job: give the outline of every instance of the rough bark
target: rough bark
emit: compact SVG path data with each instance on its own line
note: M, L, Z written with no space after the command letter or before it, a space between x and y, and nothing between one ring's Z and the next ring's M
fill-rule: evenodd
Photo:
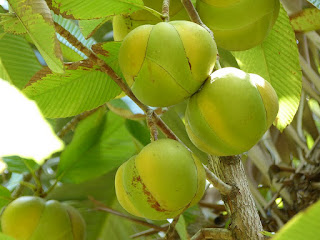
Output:
M251 193L248 184L243 165L239 156L221 157L217 157L211 156L209 159L209 167L213 172L216 175L224 182L234 187L235 191L227 195L222 195L222 199L231 218L231 224L229 228L232 232L234 239L241 240L260 240L265 238L261 233L263 230L261 222Z

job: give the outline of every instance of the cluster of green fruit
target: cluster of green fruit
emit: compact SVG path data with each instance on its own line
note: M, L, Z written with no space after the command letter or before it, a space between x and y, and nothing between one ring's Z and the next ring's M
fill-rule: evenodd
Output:
M85 223L79 212L74 208L66 204L53 200L46 201L42 198L29 196L24 196L15 200L8 205L3 212L1 218L1 222L2 232L7 235L13 237L17 240L85 240Z
M192 142L200 149L209 154L221 156L235 155L246 151L256 144L274 121L278 111L278 99L276 93L270 84L257 74L249 74L235 68L223 68L212 73L216 61L217 49L216 43L208 32L197 24L183 20L157 23L156 19L143 18L144 10L133 14L129 18L118 17L113 21L115 40L123 40L119 54L119 64L126 81L137 98L144 104L155 107L168 107L189 98L185 118L186 130ZM144 148L138 155L131 158L120 167L116 175L116 191L119 202L127 211L136 216L159 220L174 217L200 200L204 192L205 174L200 162L180 143L169 139L155 141ZM196 6L203 21L213 32L219 46L229 50L245 50L260 44L265 38L276 20L279 10L279 0L198 0ZM186 16L180 0L171 1L170 17L174 18ZM162 1L145 1L145 4L160 11Z

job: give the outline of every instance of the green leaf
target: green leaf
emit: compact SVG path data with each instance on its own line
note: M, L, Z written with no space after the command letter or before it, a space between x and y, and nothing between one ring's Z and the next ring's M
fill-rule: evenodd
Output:
M25 34L28 32L20 21L15 14L11 14L7 13L6 14L0 15L0 25L2 25L5 32L15 34Z
M92 45L96 43L96 41L95 40L91 38L87 40L83 36L79 27L73 20L66 19L61 16L53 14L53 20L65 29L73 36L85 46L90 49ZM83 58L88 58L64 38L58 34L57 39L65 46L61 48L64 54L63 56L68 59L73 58L74 61L77 61L74 54L71 53L74 52L82 57L82 59L78 59L78 61L83 59ZM66 47L72 50L73 51L69 51L66 48ZM64 55L67 54L69 55Z
M309 2L319 9L320 9L320 0L308 0Z
M49 5L54 9L55 13L58 13L67 18L76 19L95 19L107 17L116 15L124 13L128 14L140 9L143 8L144 5L142 0L101 0L89 1L67 0L48 0Z
M66 65L66 70L64 74L53 73L46 68L37 73L33 78L29 85L23 91L28 97L36 101L43 113L45 117L52 118L58 118L74 116L85 111L91 110L100 106L117 96L120 92L120 88L116 84L108 75L100 71L98 67L93 66L90 62L86 61Z
M7 169L11 172L21 173L28 172L31 170L29 169L35 170L39 168L39 166L36 162L31 159L24 159L18 156L12 156L8 157L4 157L2 158L3 160L7 165Z
M99 43L92 46L92 50L98 55L98 57L105 61L108 65L110 65L117 74L123 79L123 77L119 64L118 59L119 51L121 44L121 42L106 42L104 43Z
M137 228L141 228L141 227L128 220L112 214L108 214L102 231L99 237L99 239L107 239L118 240L131 239L130 236L136 232ZM112 205L111 204L112 209L113 209L117 211L121 211L122 209L117 200L116 199ZM145 228L145 226L143 230L147 229Z
M187 227L183 215L180 215L179 219L175 227L175 228L177 231L179 235L181 240L188 240L190 239L188 235L188 233L186 227Z
M219 57L220 55L220 61L221 67L232 67L239 68L239 66L235 58L230 51L218 47Z
M315 239L319 239L320 233L319 221L320 211L320 200L318 202L312 205L305 210L300 212L296 215L288 222L285 225L275 236L272 240L296 240Z
M11 237L0 232L0 240L15 240L15 238Z
M73 139L70 145L67 146L65 150L61 155L61 159L58 171L58 175L63 175L62 181L79 183L99 176L108 172L120 166L125 161L129 159L135 152L135 147L130 135L126 129L124 123L124 119L110 112L109 112L105 121L104 111L106 110L101 109L84 120L80 122L75 131Z
M22 89L36 72L40 70L41 66L38 61L32 49L24 37L6 33L0 40L0 78L6 80L17 87L17 88ZM0 28L0 36L3 32Z
M85 220L86 224L86 229L87 239L99 239L99 234L102 230L105 222L107 218L108 214L104 212L93 210L95 206L88 198L88 195L99 201L101 201L108 206L111 206L115 199L115 193L114 182L115 172L111 172L107 174L96 179L81 183L82 184L72 184L66 183L58 186L48 195L47 199L55 199L61 201L66 201L70 204L78 209Z
M301 31L305 32L308 31L312 31L319 30L320 28L320 10L315 8L307 8L291 17L291 23L295 31Z
M46 122L36 104L28 99L17 89L7 82L0 79L0 110L1 114L0 123L0 133L1 131L0 139L0 156L7 156L18 155L22 157L35 159L39 164L43 163L44 159L48 157L53 153L62 150L63 146L62 142L54 133L48 122Z
M11 197L11 193L8 189L1 185L0 186L0 209L8 204L12 201Z
M150 132L147 126L146 125L139 121L135 121L127 119L126 118L125 125L126 127L132 136L136 139L144 146L145 146L151 142L150 139Z
M54 24L49 8L44 0L8 0L10 5L21 22L24 26L37 48L48 65L52 71L59 73L64 73L63 67L62 56L60 47L56 36Z
M190 140L185 129L185 126L178 114L175 112L174 108L171 108L161 116L161 118L166 124L175 134L198 158L204 163L208 162L207 161L207 154L199 150Z
M279 130L282 130L291 123L299 105L301 90L302 73L299 62L299 54L293 30L286 12L281 6L280 13L278 19L268 37L262 44L250 50L238 52L233 52L241 69L247 72L258 74L271 83L275 90L278 96L280 108L276 119L275 124Z
M105 23L113 18L114 17L110 16L108 17L99 19L85 20L79 20L79 26L83 35L86 39L90 38L97 30L99 28Z

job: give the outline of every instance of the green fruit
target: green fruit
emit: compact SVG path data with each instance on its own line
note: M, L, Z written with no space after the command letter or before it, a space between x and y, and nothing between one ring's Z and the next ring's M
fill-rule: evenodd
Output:
M143 103L150 106L159 107L163 107L177 104L192 95L202 84L212 71L216 60L217 51L215 43L209 33L202 27L194 23L186 21L175 21L167 23L163 22L154 25L144 25L135 29L126 36L120 48L119 55L119 64L127 83L137 98Z
M276 93L271 85L261 77L255 74L248 74L238 69L229 67L218 70L211 75L211 79L207 80L202 89L190 98L187 107L185 118L187 132L191 140L199 149L210 154L220 156L226 156L239 154L248 150L255 145L271 125L275 119L278 111L278 99Z
M132 30L139 26L147 24L156 24L162 21L147 10L140 10L138 11L126 16L122 15L116 15L113 19L113 32L115 41L122 41L127 34ZM188 15L183 6L180 0L170 0L170 20L187 20L189 19ZM162 13L162 8L163 0L144 0L144 5L157 11Z
M230 50L244 50L249 49L258 45L264 40L274 24L278 15L280 5L279 0L197 0L197 10L202 20L213 32L218 46Z
M54 200L45 201L44 199L37 197L25 196L17 199L10 203L5 209L2 215L1 220L2 231L3 233L13 237L17 240L81 240L85 239L85 223L82 217L78 211L72 207Z
M173 218L182 212L187 208L195 204L202 198L205 188L205 184L206 178L204 169L200 161L179 142L169 139L162 139L151 143L142 149L140 153L132 157L128 161L121 165L116 174L115 181L116 192L118 200L124 209L135 216L156 220L164 220L168 218Z

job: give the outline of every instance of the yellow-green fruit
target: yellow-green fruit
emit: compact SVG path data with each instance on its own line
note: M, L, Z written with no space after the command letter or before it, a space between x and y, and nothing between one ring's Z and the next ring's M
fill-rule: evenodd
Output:
M139 26L147 24L156 24L162 21L147 10L140 10L138 11L126 16L120 15L116 15L113 19L113 33L115 41L122 41L127 34L132 30ZM170 20L187 20L189 19L188 15L183 6L180 0L170 0ZM157 11L162 13L162 8L163 0L144 0L144 5Z
M202 89L190 98L187 107L185 118L187 132L191 140L199 149L210 154L220 156L226 156L239 154L248 150L255 145L271 125L275 119L278 111L278 99L275 91L271 85L261 77L255 74L248 74L238 69L229 67L221 69L214 72L204 85Z
M162 139L151 143L142 149L140 153L121 165L116 174L115 185L117 197L119 202L126 211L136 216L156 220L164 220L168 218L173 218L182 212L187 208L195 204L202 198L205 188L205 180L206 178L204 169L200 161L179 142L169 139Z
M85 223L82 217L78 211L72 207L54 200L45 201L42 198L29 196L25 196L17 199L10 203L5 209L1 217L1 222L2 232L7 235L14 237L17 240L85 240Z
M202 20L213 32L218 46L230 50L245 50L258 45L264 40L274 24L278 15L280 5L279 0L197 0L197 10Z
M217 51L215 43L209 33L202 27L194 23L186 21L173 21L167 23L163 22L153 25L144 25L135 29L128 34L123 41L119 53L119 64L127 83L137 98L143 103L150 106L159 107L164 107L176 104L191 96L202 84L212 71L216 60Z

